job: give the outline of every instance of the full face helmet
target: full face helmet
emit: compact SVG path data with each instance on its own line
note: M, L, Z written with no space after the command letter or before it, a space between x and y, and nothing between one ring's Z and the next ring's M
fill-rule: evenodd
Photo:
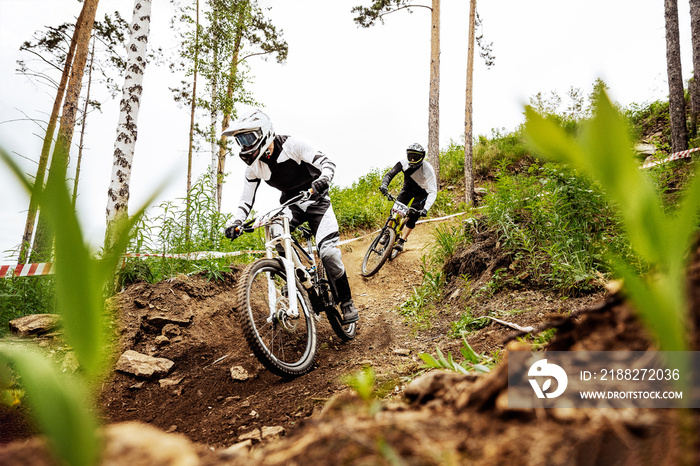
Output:
M267 151L275 136L272 123L266 114L259 110L255 110L245 114L221 134L228 136L233 136L241 149L239 155L242 160L248 165L252 165L263 154Z
M424 160L425 156L425 150L419 143L414 143L409 146L406 151L408 161L410 166L416 166L420 164Z

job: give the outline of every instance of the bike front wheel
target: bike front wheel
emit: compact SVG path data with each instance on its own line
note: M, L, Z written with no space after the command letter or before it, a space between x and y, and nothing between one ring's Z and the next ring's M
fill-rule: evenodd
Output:
M385 226L378 234L371 243L363 259L361 272L364 277L368 277L376 274L386 261L392 251L396 235L395 231L391 228Z
M275 259L260 259L247 266L238 282L236 293L237 297L237 313L240 319L247 343L259 361L274 374L284 377L295 377L308 372L313 368L317 345L315 320L308 297L300 284L296 282L296 296L290 298L288 282L284 267L280 261ZM290 315L290 299L296 299L298 306L298 316Z

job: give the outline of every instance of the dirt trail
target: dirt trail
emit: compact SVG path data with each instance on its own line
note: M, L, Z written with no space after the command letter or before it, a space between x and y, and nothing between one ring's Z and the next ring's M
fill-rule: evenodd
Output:
M404 253L384 266L375 276L365 280L359 273L359 267L371 237L362 238L341 246L355 300L361 315L356 338L348 343L340 342L324 317L318 324L319 348L315 370L294 380L285 380L271 374L253 357L233 316L233 287L238 275L232 274L222 282L208 282L200 277L180 277L153 285L135 284L120 295L123 332L121 338L122 350L130 349L175 361L175 367L169 378L178 383L163 386L158 380L138 380L130 375L114 372L99 397L106 422L137 420L147 422L169 432L184 432L191 440L219 448L236 443L240 437L266 426L277 426L289 430L322 408L331 397L348 389L342 378L370 364L383 382L394 380L415 371L420 362L417 354L435 343L435 338L417 339L397 308L422 281L421 258L431 241L433 224L418 226L411 236ZM191 316L191 324L180 329L181 334L165 345L155 343L162 329L148 323L153 312L166 312L170 315ZM248 381L232 381L229 369L233 366L242 366L249 374Z

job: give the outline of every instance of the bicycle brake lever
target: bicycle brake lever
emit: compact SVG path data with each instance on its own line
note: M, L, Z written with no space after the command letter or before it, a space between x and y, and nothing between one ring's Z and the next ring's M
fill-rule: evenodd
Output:
M254 224L255 220L256 219L252 219L244 223L239 227L241 231L248 233L255 231L253 230L255 229L251 226Z

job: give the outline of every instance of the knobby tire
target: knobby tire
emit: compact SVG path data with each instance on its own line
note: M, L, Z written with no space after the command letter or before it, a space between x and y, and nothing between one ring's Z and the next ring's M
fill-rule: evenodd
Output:
M377 273L384 264L390 255L393 247L396 236L395 232L392 228L386 227L379 232L370 245L363 259L362 266L362 275L365 277L369 277ZM387 241L383 245L380 244L380 240L384 235L388 235Z
M269 306L268 273L275 285L276 309L284 308L289 301L284 291L288 289L285 269L278 259L260 259L246 266L237 284L236 293L237 302L236 311L241 323L247 343L259 361L274 374L287 378L295 377L307 373L313 368L317 346L317 338L315 320L307 294L299 282L296 283L299 317L295 319L283 318L276 318L271 322L267 321L270 313Z
M342 323L342 318L336 304L333 306L328 306L325 310L327 318L335 334L344 342L350 341L355 338L357 329L356 322L344 325ZM332 296L332 292L330 288L330 283L327 278L325 268L320 258L317 267L317 274L319 281L324 283L324 285L319 287L321 292L329 295L324 301L331 303L333 302Z

